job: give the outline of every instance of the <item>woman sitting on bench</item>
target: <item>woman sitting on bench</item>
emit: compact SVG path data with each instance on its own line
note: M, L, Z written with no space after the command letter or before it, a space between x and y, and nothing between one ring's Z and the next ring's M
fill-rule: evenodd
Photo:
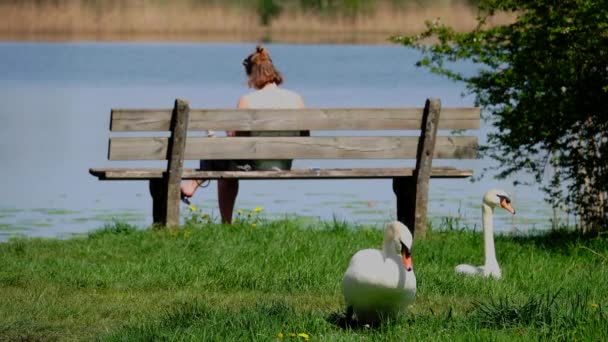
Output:
M247 109L245 108L266 109L304 108L304 104L300 95L287 89L279 88L283 81L282 75L276 69L272 62L268 50L261 46L257 46L255 51L242 61L248 78L248 85L256 90L240 97L236 108ZM201 161L201 170L211 171L242 170L290 170L292 160L257 160L249 161L211 160L209 161ZM218 179L218 202L222 223L231 224L234 206L239 186L239 179ZM227 131L227 136L292 136L297 135L308 136L310 131ZM182 199L192 197L204 180L188 180L181 185Z

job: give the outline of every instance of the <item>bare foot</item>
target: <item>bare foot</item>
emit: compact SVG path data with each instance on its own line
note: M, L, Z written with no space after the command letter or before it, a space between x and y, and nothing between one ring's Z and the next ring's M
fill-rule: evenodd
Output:
M205 180L188 180L184 182L183 181L180 187L181 189L182 195L186 197L192 197L198 188L203 182Z

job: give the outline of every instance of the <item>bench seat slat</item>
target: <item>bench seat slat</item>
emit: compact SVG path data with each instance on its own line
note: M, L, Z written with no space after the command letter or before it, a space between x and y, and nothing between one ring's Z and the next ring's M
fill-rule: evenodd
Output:
M184 155L185 160L212 159L373 159L415 159L419 137L344 137L240 137L236 138L220 137L213 138L199 137L191 137L187 139ZM168 138L122 137L110 138L109 160L167 160ZM475 158L477 153L477 138L469 136L456 136L454 137L437 137L433 158L438 159L468 159Z
M377 179L399 177L411 177L413 174L413 168L332 168L334 169L322 169L317 171L310 169L295 169L287 171L198 171L195 169L184 169L182 175L182 179L213 179L228 178L251 179ZM163 174L167 170L160 168L93 168L88 171L101 180L145 180L162 178ZM473 171L454 168L452 167L433 167L431 170L431 178L465 178L473 175Z
M234 130L250 131L255 130L420 130L423 108L310 108L304 109L190 109L189 130L215 130L219 131ZM111 113L111 121L110 130L115 132L138 131L166 131L170 130L171 109L113 109ZM451 107L442 109L438 129L479 129L480 121L480 109L476 107Z

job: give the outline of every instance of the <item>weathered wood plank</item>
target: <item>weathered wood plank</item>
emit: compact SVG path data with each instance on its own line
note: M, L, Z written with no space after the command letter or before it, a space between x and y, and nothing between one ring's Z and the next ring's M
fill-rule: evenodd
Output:
M198 137L192 137L187 140L184 158L189 160L206 159L399 159L416 158L418 142L418 137L235 137L218 137L214 138ZM110 138L109 160L164 160L168 158L168 138L122 137ZM477 138L469 136L457 136L455 137L437 137L434 158L441 159L466 159L475 158L477 153Z
M256 130L402 130L410 129L417 130L421 127L423 108L310 108L302 109L190 109L189 130L241 130L245 131ZM169 131L171 109L113 109L111 113L111 131ZM479 129L480 123L480 109L475 107L443 108L438 129Z
M424 238L426 234L428 194L429 182L430 174L437 137L436 137L441 110L441 103L439 99L427 99L425 106L425 111L423 119L423 128L421 132L420 139L415 176L415 214L413 232L414 237Z
M168 161L167 165L166 184L166 222L164 222L166 226L179 226L180 221L179 210L179 204L181 192L180 187L186 143L186 136L188 127L189 105L187 101L182 99L176 99L171 122L171 136L167 140Z
M248 179L252 180L257 179L359 179L382 179L398 177L409 177L413 176L413 168L342 168L320 169L319 171L308 169L295 169L288 171L199 171L195 169L184 169L182 175L182 179L209 179L232 178ZM94 168L89 170L90 174L97 177L101 180L138 180L161 179L167 170L160 168ZM459 169L451 167L433 167L431 170L431 178L465 178L473 175L473 170Z

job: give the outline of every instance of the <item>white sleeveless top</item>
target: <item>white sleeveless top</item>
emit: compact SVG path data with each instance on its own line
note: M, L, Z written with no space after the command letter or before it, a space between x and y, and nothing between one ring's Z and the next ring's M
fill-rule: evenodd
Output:
M250 108L257 109L270 108L268 109L276 108L274 109L285 108L299 108L301 105L301 100L298 94L292 91L280 88L274 83L269 83L264 88L250 93L244 96Z
M280 88L274 83L269 83L264 88L250 93L244 96L248 104L248 108L257 109L280 109L299 108L303 105L300 96L296 93L292 91ZM296 136L300 135L298 131L251 131L251 136Z
M274 83L270 83L261 89L250 93L244 96L248 104L248 108L257 109L278 109L301 108L302 101L299 95L292 91L280 88ZM287 170L291 169L291 160L258 160L254 162L256 170L264 170L277 169ZM250 136L299 136L301 131L251 131Z

